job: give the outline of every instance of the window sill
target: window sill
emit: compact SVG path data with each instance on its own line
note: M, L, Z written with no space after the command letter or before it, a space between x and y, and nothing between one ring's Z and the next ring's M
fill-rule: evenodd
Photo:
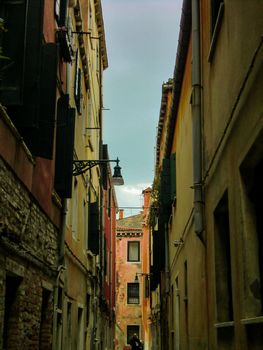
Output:
M263 323L263 316L257 316L259 317L254 317L243 319L240 320L241 324L246 325L250 324L254 324Z
M221 3L220 6L218 13L218 15L214 29L211 41L211 43L208 56L208 62L211 63L212 61L215 50L217 40L219 31L222 23L222 20L224 12L224 3Z
M214 327L218 329L219 328L220 328L234 327L234 321L228 321L226 322L215 323L214 326Z

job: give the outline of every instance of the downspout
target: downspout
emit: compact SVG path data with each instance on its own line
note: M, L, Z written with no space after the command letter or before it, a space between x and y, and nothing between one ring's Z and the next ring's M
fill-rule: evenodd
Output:
M59 260L59 264L65 267L65 240L66 224L67 206L67 199L63 199L62 202L62 209L61 228L61 232L60 243Z
M193 133L192 137L193 145L193 178L194 200L194 220L195 232L200 239L204 244L204 221L203 216L204 212L203 208L204 204L203 200L202 167L202 126L201 103L201 74L200 51L200 5L199 0L192 0L192 119Z
M65 244L64 244L66 225L67 201L67 200L63 198L62 203L62 207L60 233L61 234L60 239L59 251L58 268L58 272L56 280L54 293L53 326L53 333L52 350L56 350L58 344L57 343L57 320L58 298L58 293L60 282L60 278L66 268L65 265ZM61 345L62 347L64 341L63 336L63 328L62 331ZM62 301L62 309L63 307L63 299Z

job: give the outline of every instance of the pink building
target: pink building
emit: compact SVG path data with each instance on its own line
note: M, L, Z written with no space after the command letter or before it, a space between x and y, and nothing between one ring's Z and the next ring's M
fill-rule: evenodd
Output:
M150 336L149 332L150 328L149 322L150 308L150 295L149 250L149 231L147 221L147 213L150 199L151 189L149 188L143 191L144 199L144 209L140 214L124 218L122 214L117 222L116 239L116 334L115 349L123 350L127 348L129 340L135 332L144 344L144 349L149 349Z

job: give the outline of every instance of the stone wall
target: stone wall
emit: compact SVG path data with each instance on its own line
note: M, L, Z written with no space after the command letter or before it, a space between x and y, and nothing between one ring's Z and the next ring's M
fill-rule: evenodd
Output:
M11 350L20 349L30 350L37 349L51 349L52 335L53 305L53 294L57 273L58 242L59 230L41 208L28 190L0 157L0 350L5 349Z

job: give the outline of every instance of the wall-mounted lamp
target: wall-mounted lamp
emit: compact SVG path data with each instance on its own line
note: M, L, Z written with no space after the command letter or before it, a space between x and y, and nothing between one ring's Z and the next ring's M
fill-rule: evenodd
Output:
M106 164L110 162L115 162L117 163L115 167L114 168L114 172L112 177L112 181L113 185L117 185L117 186L125 184L123 178L121 174L121 168L119 165L119 160L118 158L115 160L109 160L105 159L99 160L74 160L73 163L73 176L77 176L82 174L88 170L95 166L100 165Z
M139 282L139 276L145 276L144 285L144 294L145 298L149 298L150 296L150 275L151 277L152 273L136 273L134 282L137 283Z
M147 280L148 278L149 280L149 277L153 274L149 273L136 273L134 282L138 282L139 280L139 276L145 276Z

